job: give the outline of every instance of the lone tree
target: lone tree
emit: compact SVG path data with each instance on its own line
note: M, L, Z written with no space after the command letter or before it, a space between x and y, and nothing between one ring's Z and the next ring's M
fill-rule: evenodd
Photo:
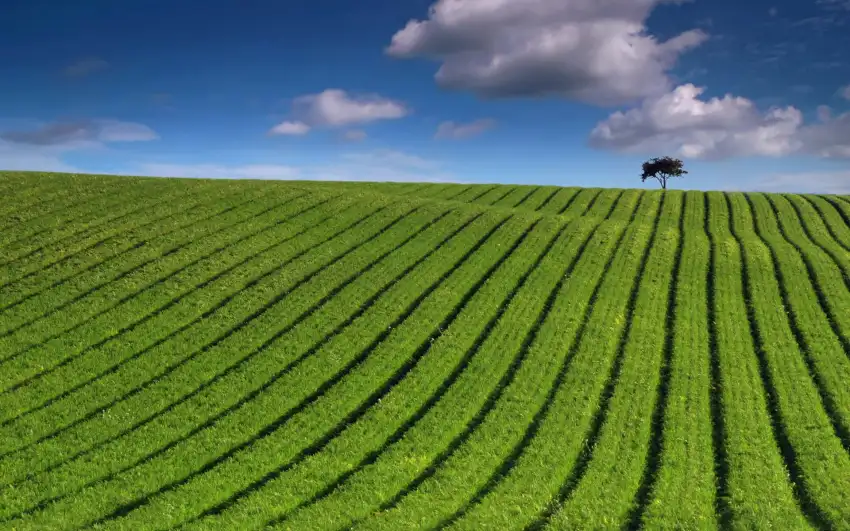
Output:
M665 157L651 159L643 163L642 167L643 171L641 178L643 183L650 178L658 180L662 188L666 190L668 178L677 177L681 177L688 173L683 167L683 161L681 160L665 156Z

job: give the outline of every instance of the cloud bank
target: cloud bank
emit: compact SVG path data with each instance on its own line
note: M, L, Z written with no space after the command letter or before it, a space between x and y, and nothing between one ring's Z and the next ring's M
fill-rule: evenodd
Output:
M442 63L436 74L437 83L445 88L470 91L482 97L556 96L596 105L618 105L661 94L671 88L667 71L674 66L680 55L702 43L708 36L700 30L689 30L663 42L648 34L645 22L654 8L661 3L681 3L677 0L454 0L440 0L430 7L427 20L412 20L393 36L385 52L397 58L429 58Z
M712 160L751 156L777 157L795 154L805 154L827 158L850 157L850 112L833 117L830 109L822 106L818 109L819 123L804 126L803 113L793 106L771 108L764 112L760 111L751 100L726 94L721 98L700 99L705 88L687 84L678 87L669 93L645 100L641 106L624 112L619 110L595 126L590 135L589 143L592 147L630 153L673 153L679 156Z

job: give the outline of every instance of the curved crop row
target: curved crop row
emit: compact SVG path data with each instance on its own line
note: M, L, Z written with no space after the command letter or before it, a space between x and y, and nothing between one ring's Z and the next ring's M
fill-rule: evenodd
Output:
M254 381L280 368L275 358L302 360L279 372L254 392L225 411L222 420L182 437L180 442L163 452L146 460L129 473L121 473L106 482L51 507L47 514L61 510L61 506L83 496L87 498L98 490L107 494L106 498L100 497L99 506L125 500L111 510L115 517L135 507L146 506L168 493L179 494L184 483L189 487L212 479L208 472L233 463L228 457L254 453L267 449L276 449L269 457L281 459L280 444L289 438L280 438L292 429L289 417L306 415L322 408L310 405L329 391L335 397L355 381L348 375L363 371L384 358L370 355L378 345L373 343L390 333L380 320L397 318L389 309L411 304L407 309L412 312L422 302L421 289L410 289L418 284L424 289L450 272L476 251L475 240L483 244L502 224L492 225L495 220L481 218L460 236L452 239L413 268L401 272L403 276L361 316L348 323L346 317L351 310L342 293L328 300L337 308L316 315L316 319L342 320L344 327L335 333L331 330L312 347L284 336L265 346L266 355L253 362L242 375L235 373L218 382L215 386L238 390L232 386L250 375ZM205 391L206 399L228 399L214 387ZM303 426L297 433L305 435L307 428L318 429L332 417ZM111 488L118 482L124 483L133 477L131 490ZM316 329L316 324L305 321L302 333ZM149 487L137 479L143 470L149 479ZM134 491L143 497L127 498ZM339 379L342 387L328 384ZM92 510L102 513L103 509L93 505ZM436 248L432 245L423 245L423 250ZM370 289L372 282L358 287ZM143 515L145 510L132 514ZM336 373L330 381L325 379ZM291 386L298 381L297 389Z
M457 528L474 528L487 525L540 526L568 496L568 492L584 466L584 458L580 456L583 439L593 437L594 425L598 424L603 410L603 389L616 380L616 356L625 328L626 301L631 297L631 289L623 289L623 282L635 282L658 215L661 196L654 193L644 193L638 209L632 211L631 218L612 221L599 236L616 244L597 277L599 281L589 294L589 300L576 308L583 313L569 315L567 334L547 334L548 341L558 341L555 345L541 344L539 348L558 352L560 357L553 369L557 377L545 389L545 400L537 409L532 423L520 431L521 437L515 444L510 460L505 461L498 473L489 479L490 486L472 500L474 504L455 522ZM527 491L538 493L532 498L526 496Z
M146 397L168 402L167 397L145 390L156 383L156 388L167 389L168 380L197 365L210 369L202 363L212 349L220 350L241 340L253 344L261 343L265 337L286 324L282 315L268 311L274 308L286 308L291 320L295 319L300 308L308 309L334 289L333 276L356 278L357 264L368 265L376 260L375 249L389 250L412 237L400 228L381 238L402 220L401 216L369 204L342 218L343 227L330 227L308 237L290 250L288 259L274 267L270 261L282 257L272 254L256 264L261 271L235 271L234 275L247 273L236 290L217 300L215 289L199 291L197 295L209 297L216 303L198 315L196 306L201 301L189 299L174 307L175 312L191 312L187 323L160 340L149 344L145 330L102 347L103 353L115 352L106 359L125 359L116 370L107 372L70 396L5 429L4 442L20 449L22 444L45 443L36 453L43 458L51 455L50 447L64 454L100 440L134 418L157 410L156 402L137 408ZM97 414L120 404L125 412L117 418ZM110 430L92 429L92 422L112 426ZM102 363L103 356L91 355L92 363ZM218 289L229 289L228 282L219 282ZM241 349L234 349L230 356L245 354ZM419 223L419 218L414 217L407 223ZM314 278L319 282L306 287ZM353 238L342 237L353 232ZM33 433L41 436L33 441ZM190 366L176 371L191 362Z
M202 516L207 519L195 525L226 525L247 528L264 520L277 519L289 512L310 504L326 496L347 479L376 459L427 414L449 387L480 359L482 345L514 299L544 258L550 254L564 227L550 221L544 221L516 240L504 255L486 271L471 289L464 305L442 322L425 347L420 362L353 423L348 423L303 452L275 477L254 491L244 491L228 499L227 503L206 510Z
M547 273L552 267L559 271L565 264L558 264L557 256L568 256L572 262L566 265L569 274L581 256L593 256L583 252L596 223L582 221L575 224L538 265L504 311L496 321L490 321L463 372L455 373L435 397L428 402L428 408L417 412L413 422L396 432L378 453L365 459L350 473L336 481L331 490L299 508L281 524L285 527L297 527L314 518L325 526L350 525L351 521L365 516L375 507L392 503L392 492L410 492L430 475L441 461L468 436L498 401L498 396L524 363L523 359L528 353L528 334L532 335L552 303L534 295L542 290L551 294L560 292L551 284L561 276ZM529 315L522 320L519 315Z
M89 333L81 335L66 332L53 339L58 347L62 341L69 354L75 350L83 355L91 345L100 344L105 339L120 339L126 347L140 334L150 344L170 335L174 331L198 318L239 291L249 280L238 282L238 278L249 279L258 272L267 273L277 265L269 259L272 252L282 248L327 216L314 208L323 206L344 207L346 202L328 204L324 201L309 202L287 216L242 237L237 241L229 241L187 264L164 278L145 284L143 288L122 296L118 303L128 303L123 307L113 306L99 314L100 322L111 324L103 337L91 336L91 330L99 324L91 319L84 321L86 327L75 326L74 330L81 329ZM52 402L86 379L87 371L78 364L79 356L70 355L52 370L43 372L13 393L0 394L0 409L17 418L48 401ZM348 219L343 207L337 214L340 219ZM279 253L274 258L279 261L287 255ZM111 332L116 324L121 325L117 333ZM9 420L2 420L0 426L6 425Z
M642 513L635 512L632 527L640 523L649 528L717 529L718 500L716 484L722 480L715 476L724 472L718 462L722 453L722 426L715 426L717 411L712 411L711 393L719 393L718 382L712 382L712 358L714 347L711 340L710 255L710 243L703 226L706 216L703 193L691 191L684 194L684 210L679 229L682 241L678 263L667 309L667 360L662 366L667 379L666 386L663 377L659 388L661 409L657 409L655 450L657 454L647 467L648 476L644 484L645 506ZM643 317L649 321L660 320L662 311Z
M850 457L842 447L804 360L804 354L798 346L789 316L789 309L782 295L781 278L777 278L776 258L758 234L747 199L743 194L731 194L726 196L732 211L733 233L741 246L746 272L747 289L746 294L762 377L770 402L778 439L802 503L809 517L815 522L830 522L834 525L843 526L850 524L850 507L846 502L846 493L850 491Z

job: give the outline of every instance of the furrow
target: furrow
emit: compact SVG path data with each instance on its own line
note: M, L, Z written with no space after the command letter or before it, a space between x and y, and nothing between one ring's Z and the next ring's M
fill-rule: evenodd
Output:
M476 459L484 464L478 478L467 487L469 494L462 496L463 504L445 516L440 525L465 528L521 526L523 518L532 518L537 511L529 508L529 504L544 503L545 493L526 484L528 450L538 447L540 431L548 429L544 420L551 416L556 397L562 392L577 350L578 337L583 337L603 284L616 258L620 255L627 228L640 215L641 219L650 214L645 201L647 195L632 191L617 215L595 228L573 272L562 279L552 303L549 319L543 323L532 350L538 356L555 353L554 358L540 368L546 372L531 379L540 383L525 390L517 384L496 409L528 419L528 423L520 422L506 434L493 434L498 422L505 423L504 417L495 416L476 436L479 444L469 444L462 460L468 463L462 474L469 476ZM526 412L517 411L514 404L532 399L520 399L522 395L536 397L526 407ZM502 443L503 450L487 441L491 438ZM528 363L528 372L538 363ZM482 452L497 454L493 456L481 456ZM528 496L527 492L536 492L535 496ZM582 223L592 223L582 217ZM551 486L556 490L558 481Z
M718 403L711 400L720 396L720 382L716 370L714 331L712 258L707 232L706 197L702 192L685 192L685 208L680 230L682 240L675 267L675 293L668 302L668 308L675 308L675 312L668 311L668 340L673 342L665 347L670 360L666 364L669 378L663 400L657 402L664 410L656 410L654 423L660 436L640 491L638 506L631 519L629 528L685 528L718 529L717 515L727 512L720 504L726 492L726 468L723 444L723 422Z
M565 282L584 275L561 268L555 252L540 273L543 277L529 283L530 291L505 319L505 323L515 323L509 330L500 330L490 338L494 343L489 347L516 354L493 388L491 383L481 391L490 390L477 399L478 406L462 416L466 423L457 425L454 433L439 434L444 442L417 446L417 454L424 447L433 448L433 456L416 467L419 471L399 489L395 486L390 492L397 492L380 504L380 511L365 519L361 512L358 527L377 528L396 528L412 524L433 526L449 516L479 488L487 483L489 472L508 455L541 404L556 373L557 357L552 355L558 350L542 348L537 344L553 326L548 318ZM572 252L565 255L572 257L588 256L584 251L594 238L599 221L577 220L582 230L574 232L568 242ZM632 191L621 210L633 211L638 195ZM610 212L616 207L613 197L608 197ZM378 469L388 465L387 460L377 460ZM578 262L572 259L567 268L575 267ZM397 452L411 449L401 445ZM600 234L606 244L611 241Z
M547 204L549 204L562 188L558 187L541 187L535 196L535 198L529 201L529 207L534 206L533 211L540 211L545 208Z
M165 453L172 444L162 447L168 441L167 434L177 429L181 439L188 439L193 435L214 424L217 419L222 418L262 393L263 386L256 387L247 395L240 396L240 388L246 385L254 386L258 385L257 379L262 377L263 372L259 372L259 368L265 367L266 374L279 368L279 359L267 352L272 347L279 349L283 346L290 348L296 347L285 342L287 335L299 334L298 329L313 331L310 324L322 315L316 313L318 307L330 301L335 301L334 294L325 292L324 297L301 314L301 323L291 322L290 326L269 338L259 337L266 340L257 345L258 338L249 336L241 337L235 335L229 343L222 343L215 349L223 353L229 352L229 358L237 358L229 363L226 356L221 359L215 358L215 364L197 363L193 371L202 373L195 377L203 388L191 393L195 398L184 396L183 400L169 404L168 394L158 398L158 408L155 395L150 398L156 401L143 408L147 411L155 407L161 411L144 420L145 425L143 430L132 433L126 431L121 435L123 440L116 439L109 442L112 447L123 445L129 450L122 459L135 462L109 475L116 476L138 464L153 460L158 455ZM112 454L106 449L93 456L101 462L101 466L115 468L122 463L110 458ZM72 484L81 481L73 466L63 474ZM258 360L260 365L247 366L242 356L255 356L263 354ZM198 416L198 407L213 408L208 418ZM192 379L182 384L187 393L193 389ZM344 264L340 264L339 273L350 274L351 267L346 268ZM181 414L186 415L188 421L170 421L175 417L179 418ZM126 409L130 411L138 410L137 404L128 404ZM179 390L160 385L159 387L171 393ZM185 431L200 421L203 425L192 429L189 433ZM359 284L368 286L369 277L365 277ZM236 341L249 342L237 349ZM217 392L219 387L228 390L224 393ZM235 381L240 383L234 387L227 387ZM285 368L277 377L281 377L287 372ZM216 401L223 401L222 406L215 406ZM215 407L225 408L216 413ZM76 465L84 466L89 463L81 462ZM353 281L355 277L349 277L348 284ZM272 313L267 320L272 321L274 317ZM289 359L297 361L297 354ZM266 386L272 385L273 381L267 381ZM128 433L133 437L122 437ZM86 461L91 462L93 457L89 457ZM250 387L241 393L251 391ZM403 255L404 259L414 259ZM50 478L41 478L53 482ZM248 350L253 344L257 346ZM315 314L314 318L306 319ZM302 358L307 359L306 353ZM138 441L133 443L134 438Z
M54 231L45 237L32 235L25 238L26 244L16 249L21 254L14 254L9 248L3 253L6 255L0 265L1 269L12 263L26 259L38 254L43 257L54 246L72 244L84 238L89 238L98 233L104 225L109 224L108 229L115 231L117 221L126 219L133 220L136 215L151 206L144 200L155 201L162 201L162 197L158 194L153 194L150 186L139 189L136 195L124 196L117 200L107 195L105 204L97 203L90 205L90 209L98 213L103 213L103 216L86 219L87 211L73 219L67 219L62 222L62 227L57 229L46 228L45 232ZM67 248L63 247L63 252L67 253Z
M249 217L236 222L216 233L201 237L197 240L173 250L169 249L159 257L151 258L113 279L102 282L45 311L40 307L42 311L22 322L15 324L0 335L4 350L11 352L16 348L28 348L40 343L45 343L66 333L76 330L117 306L148 290L166 282L180 274L187 269L215 254L234 246L263 231L285 222L299 214L290 215L284 211L285 218L270 221L271 225L263 226L238 238L216 246L210 251L180 266L175 270L150 282L142 288L125 295L120 295L114 291L121 280L129 277L149 263L158 262L188 248L192 245L216 245L215 238L222 236L221 232L236 229L241 225L259 223L258 218L282 208L305 196L293 196L253 214L246 212ZM74 322L74 304L90 296L94 297L105 286L109 286L111 291L106 308L99 309L90 300L86 301L87 314L80 320ZM47 319L61 316L62 323L58 330ZM13 335L22 336L17 345L7 337ZM42 328L41 334L52 334L39 336L37 324ZM48 293L53 301L57 299L55 294ZM248 226L249 230L255 227Z
M22 210L36 214L30 218L15 215L17 222L0 229L0 246L5 247L31 237L35 237L51 229L65 221L74 219L74 214L79 208L88 213L89 201L111 196L118 183L115 181L106 182L96 187L85 186L82 190L66 189L56 194L59 198L55 209L50 206L43 208L43 201ZM12 240L5 233L10 226L15 230L11 231ZM27 232L31 228L36 229Z
M462 322L470 308L475 306L481 295L480 290L491 281L502 266L513 257L515 252L527 239L534 244L534 248L546 242L544 237L548 236L549 240L540 257L546 254L562 230L546 222L537 235L533 233L541 220L537 220L528 227L496 262L491 265L477 281L468 288L458 303L420 344L413 356L392 375L387 384L372 395L332 430L297 454L294 458L219 504L204 511L199 517L215 516L229 509L235 504L253 495L253 499L241 504L242 513L246 513L245 504L253 504L247 511L253 520L257 519L257 510L265 505L262 501L269 491L280 487L279 477L300 471L296 467L312 458L313 473L320 472L326 475L331 471L327 467L339 466L337 459L316 463L342 445L357 453L348 457L363 459L364 453L368 458L369 440L376 442L398 429L398 423L408 424L410 418L399 411L388 418L379 414L397 400L407 401L407 412L418 405L415 398L424 398L423 391L414 386L425 382L416 382L417 378L428 378L427 384L434 386L440 383L438 367L445 371L450 365L450 360L433 353L447 354L441 349L445 343L439 339L455 333L458 320ZM475 332L474 328L468 331L471 338ZM301 488L305 486L301 480L296 482ZM279 493L275 491L274 498L279 500ZM245 526L248 522L240 522L238 526ZM326 453L317 458L321 451ZM260 497L259 508L256 501Z
M551 222L544 222L540 229L531 234L527 243L524 236L516 241L504 256L488 270L474 288L471 301L450 325L441 328L421 366L416 368L408 381L392 390L361 422L348 428L338 437L327 442L327 447L306 458L267 489L226 512L217 522L227 521L227 525L247 526L246 518L255 519L256 512L267 508L263 497L271 495L278 500L274 507L276 514L265 511L265 518L273 518L266 524L271 525L286 518L288 514L318 502L332 493L350 478L374 462L387 450L402 439L443 397L473 362L481 362L480 349L514 299L566 229L563 225L551 238L549 234L558 227ZM504 296L504 288L513 283L512 289ZM482 320L487 323L479 332L477 327ZM534 252L545 243L545 247L535 256ZM281 500L285 495L288 505L282 505ZM216 514L209 510L207 516Z
M195 260L167 277L147 286L141 290L124 297L110 308L158 288L167 289L165 282L183 272L187 280L194 281L194 286L185 282L183 278L177 277L174 281L178 286L186 288L182 291L169 290L153 301L143 301L142 305L149 313L122 327L107 337L111 340L120 337L127 339L126 334L156 318L160 319L163 323L152 323L161 334L169 336L172 332L165 323L173 326L180 322L177 315L166 315L165 313L202 289L212 290L216 287L211 285L252 261L258 261L262 255L280 247L311 229L310 222L315 221L321 223L328 220L330 215L316 220L308 219L291 227L283 227L283 235L267 234L272 243L250 240L275 227L289 223L305 213L327 204L328 200L316 203L278 220L271 225L242 237L239 242L230 242ZM74 384L74 378L78 379L86 373L79 368L69 368L70 374L58 374L52 380L45 377L72 363L70 356L67 361L39 375L38 385L31 386L24 392L18 392L13 395L0 395L0 410L7 411L10 416L0 423L1 428L27 414L40 410L114 371L133 357L123 360L106 371ZM209 272L204 270L198 271L187 270L191 266L210 258L215 259L215 267L222 267L231 260L235 262L209 276ZM193 309L193 323L208 311L208 307L194 300ZM227 302L229 296L234 295L236 286L230 286L230 291L215 303L221 305ZM242 253L234 246L245 241L246 252ZM119 322L119 315L105 318L114 323ZM150 342L156 336L145 335ZM207 299L212 294L208 292L203 294ZM94 317L106 314L107 309ZM61 334L47 340L58 339ZM96 345L103 345L103 338ZM224 251L229 251L230 256L225 255ZM12 404L6 404L5 400L10 400ZM33 399L39 401L33 406ZM291 229L298 229L294 234ZM242 276L246 271L239 271ZM336 217L343 212L338 211Z
M145 315L157 306L155 299L149 302L152 306L144 307L136 301L121 305L122 299L138 290L157 285L163 278L180 269L184 264L209 250L202 243L214 244L228 237L230 222L245 218L245 213L231 212L231 216L211 216L209 222L194 227L197 239L187 238L169 247L167 240L162 246L148 246L141 260L149 267L130 267L117 274L119 282L102 281L102 274L114 274L114 271L92 271L89 279L97 283L93 286L84 282L88 279L81 279L83 286L78 286L85 296L50 318L38 321L14 334L0 338L0 344L7 355L0 363L6 369L5 378L0 378L0 386L4 393L22 381L54 369L56 365L65 365L95 344L109 338L117 328L140 316L123 316L124 321L114 319L129 307ZM45 295L46 300L55 300L48 295L61 299L69 290L73 299L76 285L72 283ZM46 343L45 338L59 334L61 340ZM120 269L123 262L117 257L114 266ZM76 333L64 337L64 333L74 329ZM210 235L210 241L205 241L204 235ZM155 292L145 294L153 296Z
M676 268L681 249L681 235L679 228L684 218L681 192L665 191L662 195L659 210L641 258L625 310L625 325L622 330L612 368L587 440L584 453L580 454L574 471L559 494L562 505L552 516L550 526L554 528L570 527L585 528L601 522L613 528L625 528L638 521L648 493L648 483L656 472L666 394L669 388L669 358L672 347L677 281Z
M755 341L760 373L768 400L768 409L779 446L803 511L813 526L824 528L842 522L842 512L848 510L845 503L834 498L836 483L835 466L840 471L848 457L843 449L824 410L796 344L779 291L778 282L769 251L756 235L747 199L739 194L726 194L726 200L732 215L732 233L740 247L744 265L742 273L752 337ZM821 481L830 481L835 487L823 487ZM849 473L844 481L850 481ZM812 475L817 469L819 476Z
M36 270L29 271L21 277L0 287L0 291L8 292L12 295L0 309L4 313L19 306L44 292L61 286L88 272L95 270L112 259L123 258L122 253L135 252L143 253L147 249L137 250L148 245L148 238L158 240L171 234L236 210L240 206L250 202L251 198L223 208L220 202L208 203L209 197L188 205L183 205L177 210L136 226L130 233L134 235L124 239L115 238L118 245L109 245L109 239L92 245L89 253L73 253ZM211 214L197 216L192 214L193 210L212 211ZM148 232L137 232L139 228L150 227ZM161 223L170 219L168 224Z
M138 506L140 512L133 512L134 518L143 518L147 511L155 511L159 500L180 497L183 492L210 481L221 481L220 472L245 459L255 467L250 476L258 476L258 470L268 466L267 459L278 460L284 458L281 446L311 432L313 437L320 435L322 430L333 426L335 416L328 417L321 404L332 399L323 395L330 393L338 407L353 407L344 391L379 385L381 380L362 376L369 367L389 361L386 356L377 357L371 354L390 333L394 337L404 337L388 330L384 319L395 320L395 312L389 312L385 305L389 304L401 310L403 316L416 311L425 299L421 295L411 302L409 298L418 293L425 295L442 284L441 278L467 261L479 246L489 239L503 222L481 234L481 230L493 226L491 217L485 224L475 224L478 228L451 242L416 269L413 275L393 288L391 297L372 309L355 323L355 327L334 338L305 364L300 364L252 402L228 415L227 422L216 424L154 462L149 462L142 466L152 485L161 485L141 497L127 498L127 490L120 496L126 499L111 512L114 517ZM304 423L296 422L303 416L315 416L317 410L320 418ZM293 382L299 382L298 392L281 393L281 389L292 389ZM123 483L140 475L139 469L133 474L117 480ZM337 354L340 345L346 345L346 355L341 360ZM183 496L184 503L197 503L197 496ZM275 349L298 347L290 343L280 342ZM133 479L134 491L147 487ZM442 308L437 299L428 306ZM411 283L419 283L422 289L412 289ZM112 494L115 490L104 484L105 491ZM267 453L266 459L256 458L263 452ZM275 412L286 412L275 419ZM249 453L239 451L250 447ZM278 404L271 408L269 401ZM253 434L246 440L246 433Z
M261 324L268 320L267 312L302 287L331 268L342 269L345 264L344 259L355 253L355 258L366 253L361 248L370 244L401 221L400 217L386 219L376 216L387 208L369 206L366 214L354 212L358 219L345 221L343 228L328 236L323 234L315 244L305 240L301 249L294 248L282 264L253 277L205 311L166 336L150 344L143 329L131 342L128 338L113 346L132 353L133 366L107 375L112 379L101 379L96 382L98 387L88 386L79 394L27 419L27 423L10 430L4 438L6 447L21 449L21 440L30 441L39 424L45 432L35 442L27 442L26 447L52 439L97 417L105 410L119 404L126 406L126 400L140 393L175 370L229 339L238 332L253 332L252 322L262 315ZM363 231L363 240L331 242L358 227ZM58 440L54 446L59 451L65 446L80 448L82 440L77 439L72 445L64 445ZM188 301L181 309L195 312L195 308ZM51 451L42 447L39 454L43 459ZM96 391L101 387L108 391L103 397ZM148 411L151 406L139 409L137 414ZM84 435L97 435L90 430L83 430ZM81 437L80 430L75 430L74 437ZM124 392L116 386L123 381ZM99 423L108 419L98 418ZM134 373L141 375L142 382Z
M804 233L795 212L786 201L758 195L747 198L757 220L756 233L771 252L781 295L795 339L835 432L846 450L850 452L850 390L846 384L850 379L850 343L840 325L847 331L850 324L846 311L850 306L850 293L846 289L839 269L826 252L821 254Z
M817 212L817 218L813 217L809 221L813 223L817 220L818 225L825 227L831 237L838 246L846 251L850 252L850 224L848 224L847 219L841 216L837 209L829 202L818 196L809 195L789 196L792 203L796 205L798 209L803 205L807 204Z
M511 205L508 205L512 208L521 208L531 197L536 192L542 188L535 186L531 186L526 194L522 194L519 200Z
M546 214L557 214L564 211L568 208L577 200L580 195L586 195L584 189L576 188L557 188L552 196L548 197L537 209L538 212Z

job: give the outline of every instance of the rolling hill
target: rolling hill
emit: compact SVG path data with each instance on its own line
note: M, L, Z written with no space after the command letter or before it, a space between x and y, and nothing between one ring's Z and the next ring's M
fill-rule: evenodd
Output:
M0 172L0 429L0 529L387 529L850 529L850 199L838 196L448 184L193 180Z

